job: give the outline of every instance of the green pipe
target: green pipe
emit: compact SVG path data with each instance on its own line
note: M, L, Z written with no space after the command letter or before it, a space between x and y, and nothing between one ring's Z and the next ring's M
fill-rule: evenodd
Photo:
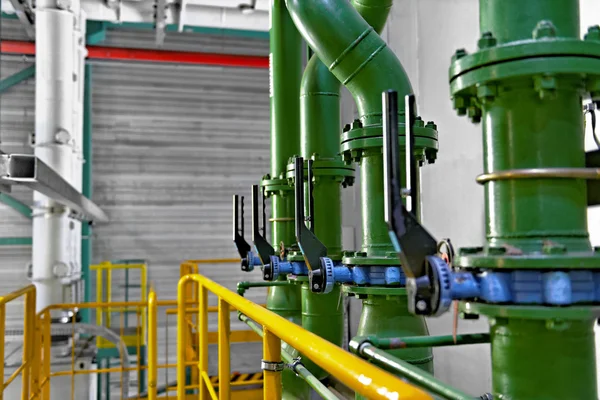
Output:
M490 335L486 333L479 333L477 334L461 334L454 337L453 335L433 336L425 336L403 337L392 338L370 337L356 337L352 340L359 342L368 342L378 348L384 350L408 348L449 346L475 344L490 343Z
M237 291L239 295L243 296L248 288L267 287L272 287L291 286L295 284L294 282L290 281L285 281L263 282L254 282L242 281L237 283Z
M300 153L300 136L299 93L302 74L302 57L303 47L301 37L289 15L283 0L271 0L270 17L270 83L271 133L271 174L262 181L265 192L272 200L272 245L278 250L281 244L287 248L296 243L294 225L294 204L293 190L289 187L285 176L287 163L289 158ZM301 324L301 302L299 285L269 287L266 304L268 309L297 324ZM282 375L284 398L308 398L310 388L291 371L284 371ZM294 349L288 348L293 353Z
M384 369L389 370L401 376L430 392L450 400L473 400L473 396L468 395L438 380L431 374L416 367L411 364L392 355L378 348L367 342L360 342L352 340L349 345L350 350L354 353L383 367Z
M17 72L16 73L5 78L0 81L0 93L3 93L10 88L34 76L36 71L35 64L33 64Z
M92 142L92 133L93 129L92 112L92 66L86 63L84 71L83 128L83 157L84 159L82 177L82 194L91 200L93 191L92 172L93 163ZM84 285L84 302L91 302L91 283L90 266L92 262L92 226L88 223L84 221L81 226L81 261L82 277ZM83 322L90 322L90 309L81 310Z
M397 90L400 96L413 92L406 73L395 55L379 35L349 2L342 0L285 0L293 20L304 38L313 50L335 76L353 95L357 104L359 115L363 125L381 125L381 93L385 90L392 89ZM368 9L370 4L379 5L382 1L360 1L362 9ZM401 103L399 113L403 114L405 106ZM385 0L386 5L390 0Z
M479 51L470 55L458 50L453 59L450 82L454 105L460 115L466 114L475 122L482 121L485 174L517 169L585 168L584 133L581 98L598 90L600 53L593 35L580 41L579 0L541 0L533 2L514 0L479 0L480 30ZM487 244L481 249L470 249L460 252L459 263L463 268L512 268L505 262L512 262L516 268L543 271L595 268L600 264L588 238L586 184L584 179L544 179L534 178L491 181L484 184ZM487 316L490 324L493 398L545 400L597 398L597 381L595 360L594 319L587 315L591 309L578 314L571 306L562 308L471 304L473 309ZM510 50L513 58L500 58L504 49ZM540 317L540 310L546 311L547 318ZM544 265L535 264L541 258Z
M0 202L12 208L20 214L24 216L29 219L32 219L32 208L26 204L15 198L5 193L0 193Z
M284 349L282 349L281 356L283 361L287 364L289 368L301 378L324 399L329 400L338 400L340 399L336 396L300 362L295 362L296 358L294 357ZM256 333L263 338L263 328L253 321L244 314L238 312L238 318L245 323Z
M341 293L340 285L335 285L332 291L327 294L316 294L311 291L309 282L302 283L302 327L310 332L314 333L330 342L341 346L343 342L344 328L344 302ZM307 358L304 364L318 379L323 379L327 377L328 373L316 364Z

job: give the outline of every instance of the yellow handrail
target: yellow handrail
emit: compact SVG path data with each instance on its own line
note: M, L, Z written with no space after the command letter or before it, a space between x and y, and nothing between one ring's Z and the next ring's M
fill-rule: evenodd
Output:
M37 372L32 375L32 370L38 367L39 360L34 360L34 355L37 355L35 339L36 323L36 290L34 285L29 285L0 298L0 399L2 399L4 391L16 378L21 373L21 383L22 381L21 400L28 400L30 396L30 391L36 392L39 385L38 376ZM10 302L19 298L25 295L24 310L23 343L22 350L22 360L21 364L11 375L5 382L4 377L5 338L6 312L6 305Z
M263 344L263 355L268 362L281 363L280 350L282 340L286 342L334 376L344 384L369 399L432 399L428 394L373 365L343 350L339 347L233 292L201 275L196 274L183 276L178 283L178 312L177 354L178 358L177 373L178 382L177 399L185 399L185 376L186 345L185 338L186 324L185 320L187 301L186 292L189 284L194 283L198 286L198 323L199 327L198 342L200 385L199 396L200 400L214 398L212 388L205 384L203 377L208 369L208 316L207 303L209 291L219 297L219 305L223 302L235 308L264 327ZM265 371L263 392L265 400L280 399L281 383L281 373L274 371ZM220 393L229 393L229 380L225 379L219 390ZM219 345L219 366L226 360L220 358L230 357L227 351L222 352ZM220 307L219 314L229 312L226 307ZM219 315L219 322L224 317Z

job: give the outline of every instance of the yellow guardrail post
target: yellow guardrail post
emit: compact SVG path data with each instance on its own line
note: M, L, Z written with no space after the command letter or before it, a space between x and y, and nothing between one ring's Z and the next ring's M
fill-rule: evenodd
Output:
M198 306L199 310L198 317L198 359L199 359L198 363L200 379L200 400L207 400L210 396L207 386L202 378L203 373L208 373L208 292L205 286L198 284L198 297L199 301ZM185 314L184 316L181 318L185 318Z
M51 365L51 314L49 309L44 312L43 317L44 318L43 333L44 338L43 345L43 367L44 385L42 393L44 400L50 400L50 391L51 387L50 383Z
M3 360L0 364L0 388L3 390L0 394L0 400L3 400L4 396L3 397L4 387L4 367L5 345L5 325L6 307L3 302L0 306L0 327L1 331L0 340L0 360Z
M157 320L157 300L155 291L151 289L148 299L148 400L156 400L157 396L157 369L158 359Z
M281 357L281 340L266 327L263 327L263 359L262 361L264 373L264 377L263 396L264 400L279 400L282 396L282 388L281 371L283 368Z
M230 307L228 303L222 299L219 298L218 303L218 355L219 359L218 366L219 392L219 398L228 400L230 397L230 335Z

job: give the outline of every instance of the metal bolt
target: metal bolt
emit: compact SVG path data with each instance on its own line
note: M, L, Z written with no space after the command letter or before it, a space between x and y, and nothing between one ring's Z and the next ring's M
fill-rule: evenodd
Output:
M320 286L318 285L320 284L315 284L317 283L313 284L313 288L317 290L318 290Z
M352 122L351 127L351 129L359 129L363 127L363 126L362 122L358 119L356 119Z
M425 301L421 300L419 300L416 305L416 308L420 311L424 311L426 309L426 305Z
M479 49L483 49L491 47L493 47L497 44L497 40L493 35L491 32L484 32L481 37L478 41L478 47Z
M344 125L343 131L344 133L350 131L351 127L351 125L349 124L345 124L345 127Z
M600 25L596 25L589 27L587 33L584 37L584 40L589 41L600 41Z
M264 277L268 279L269 277L270 279L270 275L269 274L265 274Z
M467 51L463 48L459 49L457 49L452 57L452 62L456 61L465 56L468 55Z
M533 32L533 38L536 39L551 38L556 37L556 28L552 22L547 20L541 20L536 26Z

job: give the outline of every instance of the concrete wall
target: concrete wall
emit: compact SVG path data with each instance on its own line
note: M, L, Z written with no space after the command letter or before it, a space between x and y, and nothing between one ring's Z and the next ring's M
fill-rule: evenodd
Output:
M474 51L479 34L478 23L478 0L396 0L384 37L401 60L411 79L417 98L420 115L426 120L434 120L438 125L440 150L437 162L422 169L422 178L423 223L438 238L451 237L456 246L474 246L482 244L485 239L483 189L475 183L475 177L483 171L481 127L471 124L467 118L457 116L452 108L449 96L448 73L450 58L456 49L465 48L469 51ZM491 390L491 371L489 346L483 345L434 350L436 377L475 396ZM600 23L600 3L596 0L581 0L582 27ZM432 335L447 334L452 331L452 315L448 315L428 321ZM488 330L487 321L483 318L477 321L459 321L459 332L480 332ZM600 210L593 210L590 214L590 231L595 245L600 245Z

